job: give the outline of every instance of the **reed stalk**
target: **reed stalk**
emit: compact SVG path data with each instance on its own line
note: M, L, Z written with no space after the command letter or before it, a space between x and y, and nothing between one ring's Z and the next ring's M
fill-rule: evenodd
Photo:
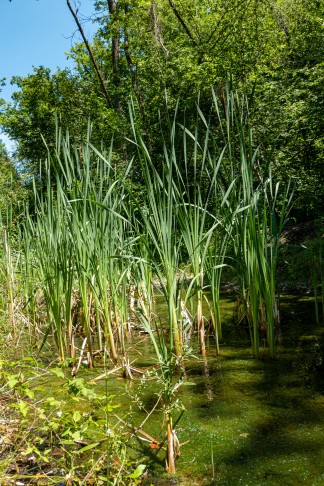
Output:
M4 268L5 282L7 294L7 310L11 332L13 339L15 340L17 336L17 331L16 327L15 314L14 302L15 298L15 278L14 263L12 255L12 250L7 230L4 227L3 232L4 261Z
M149 152L136 126L132 111L130 111L134 138L137 149L137 161L141 168L145 186L145 196L144 201L139 201L134 195L130 194L132 206L129 218L135 217L136 221L133 226L139 231L139 245L145 247L144 253L149 256L149 262L159 283L160 290L164 296L168 311L168 319L170 338L170 351L178 357L182 354L182 339L181 324L178 320L178 312L180 303L178 297L178 273L180 253L180 245L179 230L176 217L176 208L174 192L175 148L174 149L175 126L175 120L170 134L170 150L164 145L164 159L161 174L157 171Z
M274 355L276 337L279 333L279 318L276 291L276 270L280 236L287 219L292 200L292 192L289 184L281 190L280 184L274 181L271 170L271 159L267 164L267 172L262 172L258 162L258 149L253 148L252 131L248 124L248 108L246 102L232 99L231 105L232 109L231 115L238 138L239 146L235 146L234 141L230 140L233 154L238 154L240 179L240 184L236 194L244 209L235 220L235 228L233 232L234 251L237 273L239 279L246 315L249 323L253 354L258 358L260 339L266 339L272 356ZM231 164L235 168L234 158Z

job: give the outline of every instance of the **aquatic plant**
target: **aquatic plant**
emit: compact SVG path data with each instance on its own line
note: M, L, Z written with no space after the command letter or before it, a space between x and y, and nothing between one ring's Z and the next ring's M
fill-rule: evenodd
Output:
M189 324L187 304L191 309L197 328L201 352L205 355L205 324L208 318L202 312L207 288L211 294L210 315L217 343L221 337L219 297L222 268L230 261L227 249L229 241L234 252L235 267L240 284L244 311L249 323L253 353L258 357L260 333L264 332L273 356L276 335L279 331L279 318L275 282L279 237L289 212L292 194L289 187L283 189L273 180L270 159L264 171L258 165L258 149L254 147L248 120L248 102L232 92L228 84L224 99L223 116L214 92L213 123L207 120L198 105L196 123L192 131L178 121L177 109L169 121L169 131L161 134L163 151L156 162L146 143L131 106L130 117L133 133L134 158L123 166L114 165L113 142L108 152L100 151L90 144L91 129L83 145L73 148L68 137L57 130L56 153L49 153L45 166L46 191L41 191L34 183L35 215L26 213L20 236L26 282L25 299L32 311L35 329L35 287L41 288L49 319L45 326L43 341L53 332L60 358L76 357L75 340L76 327L80 328L87 341L88 364L92 366L95 348L101 352L108 341L110 357L116 364L120 356L125 357L130 318L144 317L148 323L154 312L152 287L155 280L165 300L168 311L169 352L180 358L185 337L183 321ZM142 191L134 191L130 176L135 166L141 169ZM10 250L5 242L7 262L12 266ZM138 312L133 310L135 294L138 302ZM12 285L7 277L9 293Z
M17 264L17 260L13 258L12 252L13 250L10 237L6 229L1 227L1 220L0 222L0 229L2 229L2 243L0 251L0 256L1 260L0 269L1 275L3 282L5 293L6 306L5 311L7 315L9 320L10 330L13 338L16 339L17 335L15 312L15 265Z
M259 345L260 337L266 338L272 357L275 351L275 341L280 335L280 325L278 305L276 293L276 271L280 236L285 225L291 208L293 193L289 183L283 187L273 179L271 168L271 154L266 166L266 170L262 170L258 162L258 148L254 148L251 128L248 121L248 104L243 96L241 101L234 93L228 91L227 95L230 100L228 107L227 120L232 120L233 128L228 128L228 143L232 146L230 162L233 175L237 170L238 182L235 192L236 204L240 203L242 208L237 214L233 221L234 227L232 232L235 266L239 281L244 309L249 325L251 341L254 355L259 357Z
M175 189L174 185L175 157L174 143L175 133L175 119L170 134L170 148L164 147L164 158L161 173L159 173L153 162L151 156L139 131L131 109L130 113L135 143L137 148L137 161L141 169L145 187L145 191L140 200L130 193L130 200L131 204L128 215L129 219L137 219L133 226L138 232L140 248L144 247L144 256L148 258L148 262L152 267L155 275L158 280L160 290L164 296L168 311L168 325L170 336L170 351L177 356L181 356L182 350L182 340L181 323L178 319L179 304L178 279L178 273L181 251L178 222L175 214L177 210L174 193Z

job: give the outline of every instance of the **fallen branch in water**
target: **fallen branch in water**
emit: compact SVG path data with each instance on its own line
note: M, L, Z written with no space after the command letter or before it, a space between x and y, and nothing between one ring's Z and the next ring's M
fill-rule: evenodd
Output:
M96 382L107 377L112 374L117 372L121 370L124 370L125 375L130 378L132 379L133 378L131 372L143 375L145 374L145 371L135 367L125 362L121 365L116 367L111 370L107 371L101 375L98 376L89 381L94 382Z
M161 448L165 449L163 445L165 441L164 439L162 443L156 439L151 436L140 428L126 422L122 419L116 415L114 414L115 417L124 425L131 429L132 429L135 434L139 434L143 436L142 438L138 437L142 440L144 440L150 442L150 448L155 449L161 449Z

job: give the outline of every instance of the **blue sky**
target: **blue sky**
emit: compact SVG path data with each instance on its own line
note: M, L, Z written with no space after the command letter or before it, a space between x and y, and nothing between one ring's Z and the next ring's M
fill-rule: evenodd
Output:
M71 65L66 58L65 52L69 50L75 41L81 40L79 34L73 35L77 28L66 4L66 0L11 0L0 0L0 78L6 78L6 86L1 88L0 97L10 102L11 94L16 88L10 84L11 77L16 75L25 76L33 72L33 67L42 65L55 71L57 67L63 67ZM93 11L93 0L71 0L71 5L80 4L80 15L89 16ZM85 30L90 37L94 29L89 21L85 26ZM10 148L10 141L0 132L0 137Z

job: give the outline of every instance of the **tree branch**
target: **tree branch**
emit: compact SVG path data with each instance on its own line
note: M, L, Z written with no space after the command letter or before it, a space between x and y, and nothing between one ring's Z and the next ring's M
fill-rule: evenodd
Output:
M186 24L182 18L180 14L176 8L174 4L173 0L169 0L169 4L174 14L185 31L194 44L194 45L198 45L197 44L194 38Z
M206 42L206 44L210 44L209 43L212 39L217 31L220 25L227 15L234 10L238 9L248 1L246 0L241 0L232 7L233 8L228 8L222 15L217 24L215 28L211 33L208 38ZM220 35L229 27L227 26L224 28L223 28L218 38L219 40ZM231 26L231 24L228 25Z
M166 56L170 55L168 50L165 46L162 37L161 33L161 29L157 16L155 6L155 1L151 0L151 15L153 27L154 35L156 40L161 46Z
M86 47L94 67L102 88L103 93L108 103L111 108L113 107L113 103L111 97L108 92L106 87L106 83L104 78L102 74L96 61L90 45L86 37L83 29L75 11L73 9L71 5L70 0L67 0L67 5L75 21Z
M114 78L114 83L117 87L120 83L119 62L120 58L120 40L119 36L115 32L112 36L112 49L111 53L112 57L112 63ZM108 9L110 16L110 22L113 23L115 19L117 12L117 4L115 0L108 0Z

